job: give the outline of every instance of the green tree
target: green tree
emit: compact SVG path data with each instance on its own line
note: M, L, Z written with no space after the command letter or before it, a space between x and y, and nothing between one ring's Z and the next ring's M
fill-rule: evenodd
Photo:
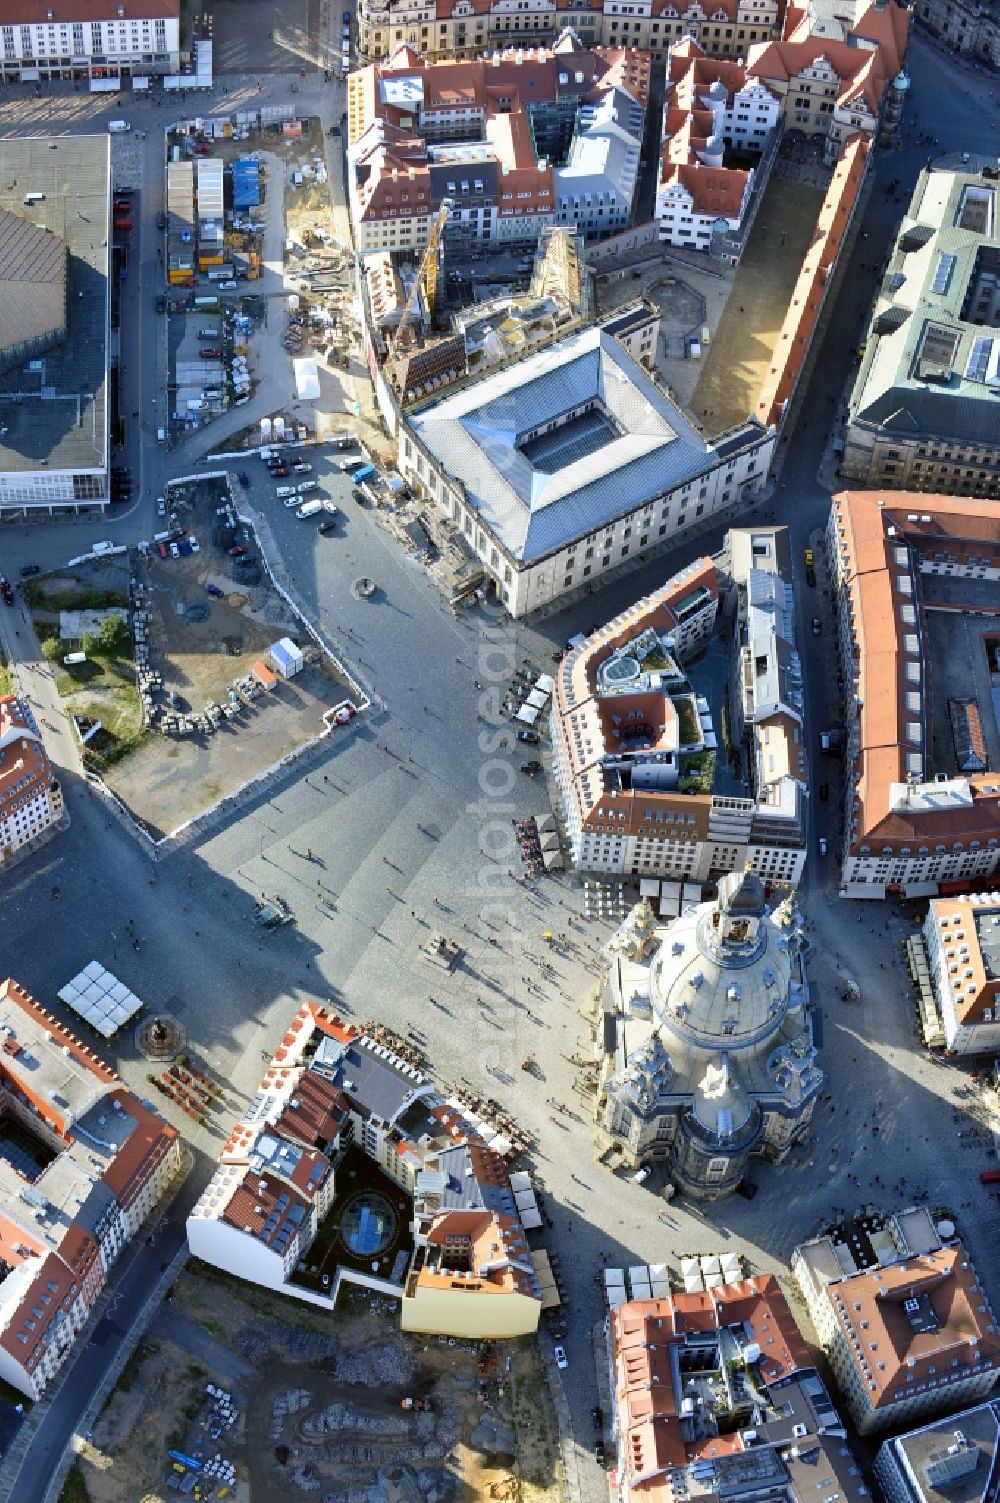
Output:
M116 651L123 646L127 636L127 630L124 622L118 614L112 614L103 619L100 626L100 642L103 649L110 652Z
M90 656L97 652L101 644L100 638L97 633L88 631L83 634L81 645L84 652Z
M58 660L61 654L61 645L60 640L56 637L49 637L42 641L41 646L42 652L47 662L54 663Z

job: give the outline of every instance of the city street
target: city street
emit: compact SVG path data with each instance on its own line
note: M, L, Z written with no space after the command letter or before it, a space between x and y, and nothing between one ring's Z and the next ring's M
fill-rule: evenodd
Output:
M897 175L908 190L928 152L912 138L930 130L943 150L966 150L968 121L997 132L991 80L947 65L919 36L912 46L904 151L881 154L861 232L774 494L760 509L791 528L814 779L830 778L831 802L814 806L811 850L825 833L832 855L811 855L799 901L811 928L810 974L821 1010L829 1098L817 1110L815 1141L783 1168L755 1169L760 1195L707 1210L663 1202L656 1179L641 1187L592 1163L590 1110L571 1058L589 1047L579 1009L595 985L594 950L609 928L585 923L574 877L546 878L536 893L512 881L511 820L550 808L545 782L520 775L521 748L492 726L492 694L526 658L542 669L571 633L607 617L696 554L719 545L718 528L535 624L508 623L476 609L453 617L421 564L398 549L370 510L357 507L331 459L315 459L317 477L341 507L343 526L326 538L274 502L260 461L248 461L250 507L265 518L277 552L272 561L310 617L378 697L373 711L158 861L84 783L66 732L46 736L65 785L71 828L4 877L0 966L61 1015L55 990L93 957L115 970L149 1007L181 1021L190 1051L249 1101L262 1063L303 996L329 1000L352 1017L420 1031L434 1076L447 1085L466 1079L513 1111L538 1140L536 1162L554 1224L546 1242L560 1252L567 1291L564 1388L572 1430L568 1469L574 1498L605 1503L606 1479L592 1458L590 1409L597 1400L590 1332L604 1315L596 1277L604 1260L621 1267L724 1247L744 1251L752 1268L786 1273L789 1252L835 1208L871 1198L890 1208L925 1187L932 1203L950 1205L988 1284L993 1281L1000 1208L978 1189L979 1156L955 1136L955 1072L927 1058L914 1040L914 1011L898 956L906 923L883 906L844 904L836 898L840 808L834 765L819 762L818 731L838 719L828 600L803 582L802 548L824 528L830 499L817 477L884 254L902 209L883 189ZM151 535L157 491L220 441L220 424L167 453L154 443L161 401L159 339L153 337L157 249L150 225L162 203L162 128L179 103L128 100L141 147L140 328L126 340L125 357L142 390L141 499L120 519L1 528L2 573L14 577L25 561L56 567L98 536L131 543ZM35 1503L154 1275L181 1245L183 1214L207 1178L220 1136L186 1128L196 1165L156 1242L113 1275L118 1303L109 1329L81 1357L25 1456L9 1497ZM0 129L13 133L100 128L122 106L77 95L29 101L0 93ZM250 924L253 904L265 892L284 896L296 922L266 937ZM461 965L446 977L418 953L432 927L453 936L464 951ZM142 1095L147 1065L127 1034L109 1057ZM16 662L26 655L28 625L19 611L0 611L0 637ZM302 103L339 118L341 91L310 78L302 82ZM47 674L18 668L46 721L58 714ZM234 427L278 405L266 383ZM357 599L350 583L364 573L380 584L376 599ZM861 985L860 1003L837 1001L843 973ZM280 98L288 80L267 76L257 102ZM546 928L568 937L553 953L542 942ZM539 1060L539 1079L520 1071L526 1053ZM130 920L142 945L118 944ZM551 1101L569 1103L575 1116L554 1115ZM823 636L809 635L812 615L823 619ZM243 85L227 77L229 107Z

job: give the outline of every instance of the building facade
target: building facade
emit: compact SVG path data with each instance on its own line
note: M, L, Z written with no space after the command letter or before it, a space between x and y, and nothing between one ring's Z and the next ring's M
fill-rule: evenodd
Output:
M67 828L68 823L61 786L49 761L29 702L16 696L0 697L0 868L26 849L43 842L54 830Z
M0 1159L0 1378L35 1400L40 1397L70 1352L107 1281L108 1271L136 1235L182 1164L179 1133L129 1091L114 1071L10 978L0 985L2 1136L5 1122L11 1124L10 1148Z
M789 900L773 915L767 913L762 885L752 872L723 877L716 901L690 907L664 929L657 929L648 905L641 905L610 946L603 1009L603 1049L595 1111L605 1148L617 1151L624 1169L660 1163L676 1188L698 1200L716 1201L734 1192L754 1155L779 1163L806 1134L824 1078L817 1064L807 1006L808 991L794 912Z
M459 384L447 395L412 406L400 427L398 469L412 490L432 502L481 562L483 579L493 585L510 614L519 618L656 547L674 546L680 533L703 518L749 504L765 483L776 435L753 420L707 441L666 394L603 327L592 327L557 341L498 372ZM568 423L581 429L580 443L567 446L563 441ZM501 418L502 447L486 427L495 416Z
M1000 1049L1000 892L931 901L923 927L924 948L946 1049L953 1054L996 1054Z
M896 491L847 491L834 496L826 547L835 588L839 660L845 703L842 891L847 897L941 896L988 883L1000 869L1000 774L1000 735L978 663L988 668L995 651L990 623L1000 572L1000 547L991 503L970 498L910 495ZM946 639L951 624L960 634L960 647Z
M953 1239L944 1245L927 1210L919 1206L884 1219L869 1215L795 1249L791 1266L846 1404L861 1435L877 1433L983 1398L994 1387L1000 1354L1000 1337L986 1294L962 1244Z
M995 498L1000 494L1000 439L995 410L995 394L1000 384L1000 281L997 274L1000 243L996 209L1000 184L987 172L927 170L920 176L882 279L849 404L840 474L851 481L899 490L957 494Z
M426 55L480 55L497 47L534 46L552 41L567 27L579 36L584 46L624 46L648 51L658 59L664 58L670 45L688 34L714 55L733 58L744 56L750 46L779 34L781 10L777 0L716 0L708 7L694 0L595 0L590 4L575 0L443 0L434 7L421 0L407 0L389 5L385 0L364 0L358 9L358 54L371 60L388 55L401 42L418 49Z
M1000 14L992 0L919 0L914 12L917 21L932 35L944 43L949 51L976 60L994 68L1000 68Z
M127 80L133 76L177 73L180 66L180 13L178 0L140 0L136 3L109 5L106 0L56 0L42 13L16 0L7 0L0 18L0 40L2 44L2 83L68 80Z

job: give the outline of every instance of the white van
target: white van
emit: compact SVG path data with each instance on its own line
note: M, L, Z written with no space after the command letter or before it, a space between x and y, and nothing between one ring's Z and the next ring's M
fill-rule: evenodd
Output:
M277 498L283 500L297 495L294 487L281 485L277 487L275 493Z
M131 124L125 120L109 120L107 129L109 133L123 133L131 130Z
M340 472L349 473L364 466L368 462L362 457L339 461L338 466Z
M298 508L297 514L299 518L306 519L315 515L323 509L322 501L314 500L308 501Z

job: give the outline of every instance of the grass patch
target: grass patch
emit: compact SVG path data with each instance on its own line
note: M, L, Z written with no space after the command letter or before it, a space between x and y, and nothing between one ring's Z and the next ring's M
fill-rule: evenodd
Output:
M226 1337L226 1332L224 1327L221 1322L212 1318L203 1318L200 1322L205 1329L218 1340L225 1341Z
M4 696L16 693L14 680L12 672L6 662L0 659L0 695Z
M22 592L30 608L49 611L99 610L114 607L128 608L128 593L118 590L96 588L82 584L77 587L68 586L65 579L48 588L45 581L32 580L23 583Z
M75 1462L71 1468L64 1483L59 1495L59 1503L91 1503L90 1496L79 1462Z
M714 783L716 760L716 752L710 748L700 752L683 754L680 759L679 772L679 790L684 793L711 793Z
M693 697L688 695L672 700L679 721L679 741L681 745L696 744L702 740L700 723Z
M125 1393L129 1392L134 1384L146 1359L156 1350L154 1346L144 1341L140 1341L128 1359L117 1381L116 1390Z

